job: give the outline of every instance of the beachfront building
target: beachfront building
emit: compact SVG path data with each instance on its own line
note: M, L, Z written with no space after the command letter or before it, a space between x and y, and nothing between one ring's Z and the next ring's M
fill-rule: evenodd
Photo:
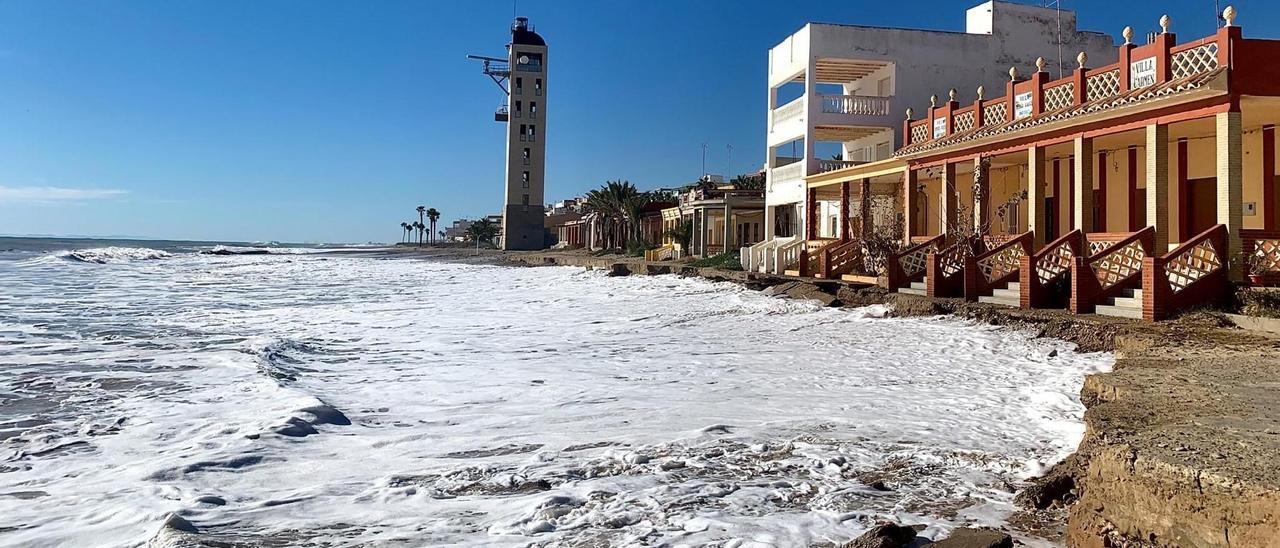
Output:
M730 184L696 187L680 194L677 212L665 211L662 216L669 223L688 222L692 228L690 246L685 254L695 257L707 257L753 245L764 239L765 231L764 206L764 191L760 189L739 189Z
M897 181L896 204L904 250L887 255L882 273L891 288L937 296L952 296L1024 307L1065 307L1076 313L1094 312L1159 320L1180 310L1222 302L1248 269L1270 277L1280 276L1280 187L1275 126L1280 120L1280 74L1273 61L1280 56L1280 41L1244 38L1231 7L1223 12L1224 27L1208 37L1178 42L1168 17L1160 18L1160 32L1144 45L1133 43L1134 31L1124 28L1125 43L1117 48L1118 62L1093 63L1089 54L1078 54L1073 72L1054 79L1045 61L1009 70L1004 85L977 91L975 100L961 104L953 94L902 123L907 142L892 158L809 177L806 182L810 221L822 210L811 205L818 195ZM822 264L806 268L804 274L821 275ZM824 256L829 248L806 242Z
M533 250L546 248L544 204L547 85L547 44L524 17L517 17L511 28L511 41L508 45L509 95L510 106L506 116L507 130L506 166L502 236L502 248L512 250Z
M806 232L806 177L890 158L897 147L904 145L903 112L909 107L923 113L941 81L962 90L967 101L978 86L1001 90L1009 64L1029 66L1038 57L1055 60L1053 70L1057 71L1061 51L1069 57L1062 60L1062 74L1069 73L1074 52L1083 51L1103 65L1115 60L1114 40L1102 33L1076 31L1075 12L994 1L967 10L965 32L935 31L818 23L809 23L769 51L767 90L766 238L768 247L802 238ZM838 198L824 199L827 209L839 206ZM832 216L824 214L815 218L824 222Z

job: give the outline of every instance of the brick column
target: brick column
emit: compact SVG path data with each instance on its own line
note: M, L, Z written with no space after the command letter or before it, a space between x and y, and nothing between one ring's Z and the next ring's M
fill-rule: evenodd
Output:
M1228 231L1227 242L1230 280L1238 282L1243 279L1241 262L1242 252L1241 231L1243 222L1242 201L1243 170L1242 127L1242 112L1235 111L1216 114L1217 215L1218 223L1226 225Z
M1093 187L1095 154L1092 138L1076 137L1074 141L1074 151L1073 182L1075 186L1073 190L1074 200L1072 207L1076 227L1085 233L1094 232L1093 217L1094 191Z
M1168 179L1169 155L1169 143L1168 126L1163 124L1152 124L1145 127L1146 145L1145 151L1146 159L1146 216L1147 224L1155 228L1153 251L1159 256L1167 253L1171 227L1168 209L1168 199L1169 183Z
M940 225L940 233L949 234L958 225L956 196L958 189L956 182L956 164L947 163L943 165L942 182L942 194L939 206L942 214Z
M861 222L861 237L866 240L873 235L874 229L872 218L870 197L871 193L871 182L869 178L863 178L860 184L860 202L859 206Z
M974 183L973 187L974 229L975 234L982 235L989 232L990 212L989 158L979 157L974 159L973 170Z
M1097 153L1098 160L1095 167L1098 179L1098 186L1097 209L1098 213L1096 225L1094 229L1101 232L1108 232L1108 213L1107 209L1108 197L1108 181L1107 177L1108 171L1108 155L1106 151L1101 151Z
M848 180L841 184L839 227L839 239L846 242L851 236L851 229L849 222L851 216L850 195L850 188L851 184Z
M918 175L916 170L908 168L903 175L903 186L902 190L903 196L903 235L905 243L909 245L911 241L911 237L915 235L918 230L916 226L916 218L915 211L918 207L916 193L916 187L918 183Z
M1045 243L1046 228L1046 211L1045 202L1046 180L1046 152L1044 147L1032 146L1028 150L1028 227L1033 233L1033 249L1038 251Z
M812 187L807 189L806 193L805 214L805 229L804 236L806 240L813 240L817 238L817 189Z
M1277 179L1275 175L1276 160L1275 137L1275 126L1268 125L1263 127L1262 136L1262 172L1263 194L1262 206L1260 210L1264 215L1264 230L1273 231L1280 225L1280 207L1277 207Z

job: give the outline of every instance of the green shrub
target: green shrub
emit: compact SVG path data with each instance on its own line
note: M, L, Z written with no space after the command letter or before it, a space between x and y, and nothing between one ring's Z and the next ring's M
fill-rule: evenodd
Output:
M691 263L691 266L701 268L717 268L725 270L742 270L739 254L736 250L698 260Z

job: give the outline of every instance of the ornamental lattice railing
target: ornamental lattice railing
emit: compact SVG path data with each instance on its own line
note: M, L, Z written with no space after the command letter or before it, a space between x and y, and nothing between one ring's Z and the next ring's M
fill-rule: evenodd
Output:
M1227 242L1228 231L1225 225L1218 224L1191 238L1163 256L1145 258L1143 266L1143 319L1155 321L1166 319L1178 311L1205 306L1217 306L1224 302L1229 293Z
M1115 242L1105 249L1087 257L1076 257L1071 270L1071 296L1069 308L1073 313L1092 313L1097 303L1106 298L1118 296L1123 290L1141 286L1143 262L1152 252L1155 232L1154 227L1147 227Z
M1250 269L1248 261L1245 264L1244 274L1261 274L1268 285L1280 283L1280 231L1250 230L1241 230L1242 252L1244 257L1254 256L1255 260L1254 267Z
M926 268L926 280L927 294L931 297L955 297L963 294L964 272L966 261L975 254L975 247L980 245L980 239L973 237L965 237L959 241L928 256Z
M1069 296L1069 291L1064 291L1072 265L1085 248L1083 233L1079 230L1074 230L1051 242L1038 251L1020 260L1019 271L1020 295L1020 306L1026 308L1062 307Z
M935 252L945 244L945 234L918 239L912 238L914 244L896 253L890 254L886 259L886 265L889 289L895 290L924 276L927 265L927 259L928 255Z
M978 297L991 295L994 288L1004 285L1017 279L1022 258L1027 256L1032 252L1033 233L1029 231L1015 236L1000 238L984 238L984 241L993 242L1003 240L1003 242L995 245L987 244L987 250L970 258L965 267L964 282L964 295L967 300L976 301Z

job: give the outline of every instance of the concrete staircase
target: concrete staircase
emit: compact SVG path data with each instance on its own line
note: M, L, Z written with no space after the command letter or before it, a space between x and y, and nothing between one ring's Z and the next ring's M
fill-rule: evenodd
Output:
M1128 289L1123 291L1122 296L1108 299L1109 304L1100 304L1096 305L1095 310L1096 314L1137 319L1142 319L1142 289Z
M1016 308L1020 306L1020 282L1010 282L1003 288L997 288L993 289L993 295L989 296L980 296L978 302L1002 305Z
M921 282L910 282L909 286L900 287L897 291L899 293L926 296L927 294L927 275Z

